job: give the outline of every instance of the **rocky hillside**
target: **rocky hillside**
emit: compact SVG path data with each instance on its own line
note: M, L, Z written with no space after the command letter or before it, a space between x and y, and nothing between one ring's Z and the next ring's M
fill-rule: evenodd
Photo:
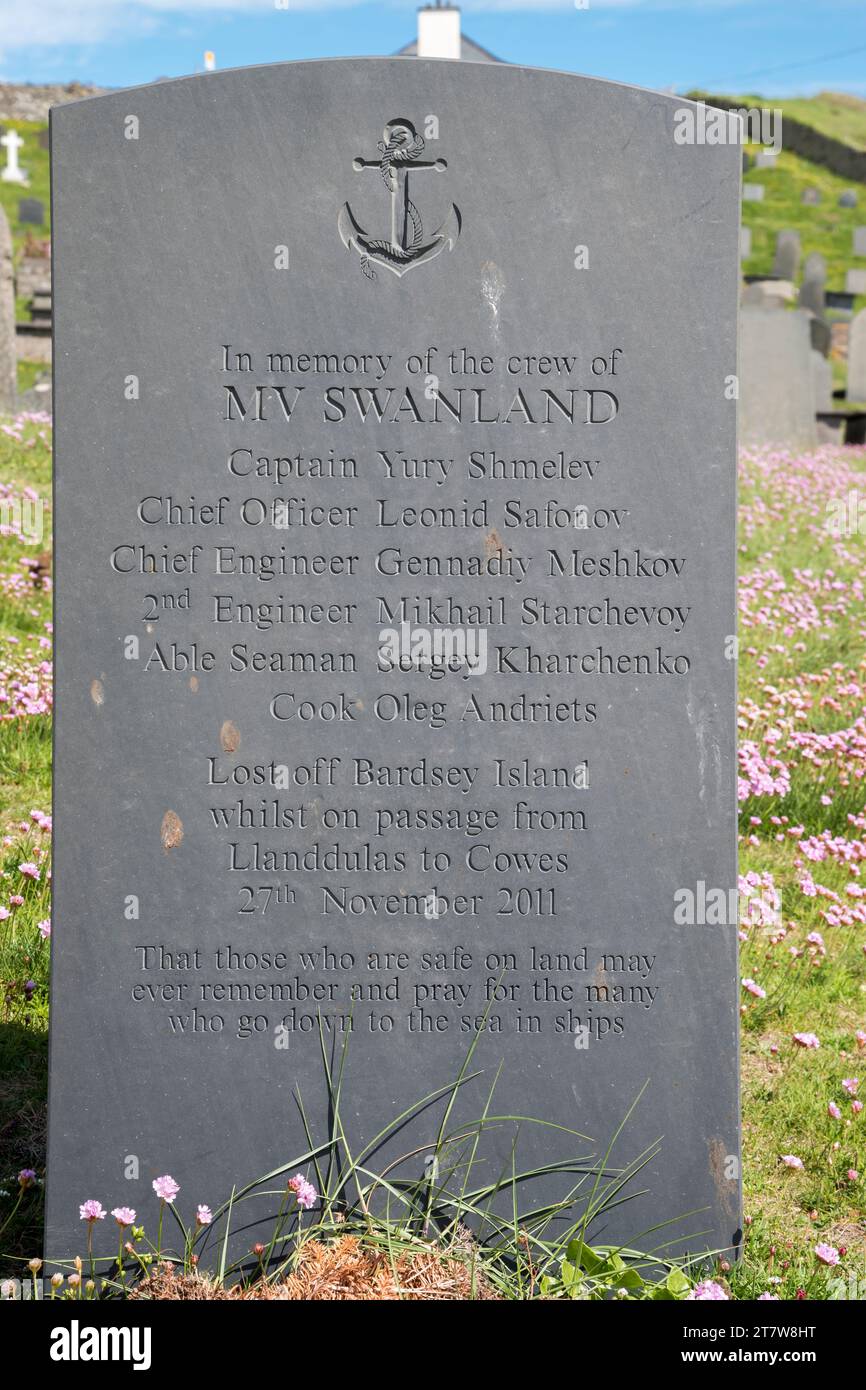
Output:
M21 85L0 83L0 120L36 122L47 123L50 106L99 94L103 89L74 82L65 84L49 85Z

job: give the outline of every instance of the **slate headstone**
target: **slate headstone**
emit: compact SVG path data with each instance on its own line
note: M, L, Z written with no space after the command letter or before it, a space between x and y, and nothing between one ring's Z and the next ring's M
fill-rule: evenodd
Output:
M755 153L755 167L759 169L772 170L776 168L777 164L777 155L774 150L760 149Z
M853 309L855 295L846 291L828 291L825 294L826 309L835 311L832 316L835 320L850 314Z
M866 257L866 226L858 226L853 229L853 254L858 257Z
M866 402L866 310L861 310L853 319L850 326L848 344L847 377L846 395L849 400L862 402Z
M227 70L54 107L58 697L47 1258L82 1248L81 1200L128 1205L155 1232L154 1178L171 1173L185 1215L308 1149L294 1095L299 1090L314 1135L328 1133L318 1017L329 1045L351 1033L342 1111L358 1143L456 1074L491 999L491 1013L473 1061L486 1078L460 1092L451 1125L477 1116L501 1058L497 1113L535 1115L591 1135L597 1157L646 1080L650 1087L616 1145L619 1165L665 1136L636 1186L647 1191L605 1218L604 1241L631 1240L665 1220L664 1242L690 1231L689 1251L738 1244L737 924L707 925L704 892L736 888L735 623L735 404L724 384L735 370L740 148L677 143L679 99L596 80L500 65L366 59ZM587 1153L587 1143L523 1125L518 1166ZM237 1215L237 1250L246 1253L277 1203L263 1195ZM369 1160L376 1169L436 1135L427 1114ZM494 1134L483 1181L510 1165L512 1133ZM117 1249L109 1220L94 1231L98 1251ZM545 1201L573 1185L573 1175L544 1182ZM423 1175L426 1146L398 1174ZM130 113L148 138L121 138Z
M858 196L855 190L849 189L844 191L839 195L838 202L838 206L845 208L855 208L858 204Z
M773 445L808 448L816 444L813 365L808 316L800 311L778 312L766 308L746 306L740 312L739 360L740 403L739 441L746 446Z
M794 280L798 272L801 252L800 234L792 230L785 230L777 233L773 273L786 280Z
M14 412L16 405L17 383L17 360L15 318L15 293L13 263L13 246L11 234L5 212L0 206L0 412Z
M816 206L821 203L822 197L820 190L810 187L803 190L801 197L801 204L809 206Z
M753 183L743 184L742 193L743 201L752 202L764 201L765 189L764 185Z
M846 292L853 295L857 296L866 294L866 269L848 269L846 272Z
M39 130L38 137L38 143L40 148L44 150L50 150L50 134L48 129Z
M24 225L33 225L40 226L44 224L45 218L45 210L44 205L39 199L23 199L19 201L18 214L18 222Z
M748 227L741 227L740 232L740 255L741 259L747 259L750 257L752 248L752 230Z

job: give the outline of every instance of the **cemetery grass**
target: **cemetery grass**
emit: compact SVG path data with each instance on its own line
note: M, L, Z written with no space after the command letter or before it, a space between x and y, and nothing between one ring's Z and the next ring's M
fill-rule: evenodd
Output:
M0 1198L0 1246L2 1256L24 1257L41 1248L41 1178L44 1166L46 1095L50 902L51 731L50 727L51 589L49 572L34 575L31 562L39 558L50 567L50 429L46 420L0 420L0 502L4 507L0 529L0 898L0 1191L11 1194ZM19 1187L18 1173L31 1168L38 1176L10 1221ZM43 503L43 535L37 541L38 523L37 499ZM14 1272L4 1259L4 1272Z
M742 223L752 230L751 255L741 263L745 274L771 274L777 233L784 230L796 230L801 237L802 263L813 252L821 253L827 264L827 290L839 291L845 290L845 272L852 268L866 269L866 259L853 256L853 229L866 221L866 186L846 180L822 166L807 161L783 147L773 169L750 168L743 176L744 185L759 184L765 187L764 201L742 203ZM859 193L859 206L852 208L838 207L838 196L852 186ZM823 197L818 205L803 205L801 195L808 188L817 188ZM860 296L855 302L855 312L866 304L866 297ZM757 146L746 146L747 151L754 156Z
M730 1269L720 1256L711 1275L733 1298L822 1298L866 1292L866 1224L862 1214L866 1129L855 1095L866 1058L866 913L860 906L860 862L866 862L866 595L863 584L864 539L827 533L827 503L866 483L866 451L823 451L811 458L758 454L742 462L740 728L745 798L741 804L741 873L745 895L779 903L778 921L743 923L740 974L753 988L743 988L742 1032L745 1230L743 1259ZM48 531L37 548L8 526L0 537L0 649L3 659L0 717L0 912L0 1190L2 1272L21 1274L21 1261L40 1252L45 1117L50 835L49 648L50 584L46 576L36 588L27 561L48 549ZM418 1264L429 1244L416 1236L328 1218L321 1207L306 1217L304 1261L294 1267L299 1279L325 1278L324 1255L357 1278L392 1273L416 1285L417 1297L461 1296L537 1297L544 1292L530 1265L459 1266L421 1275ZM0 429L0 488L7 499L28 489L47 501L50 475L49 432L43 422L18 420ZM606 1254L577 1247L559 1252L547 1297L575 1296L574 1271L601 1259L596 1285L622 1277L603 1265ZM150 1296L193 1296L164 1279L150 1286ZM839 1265L826 1268L814 1254L819 1244L838 1252ZM319 1158L303 1167L322 1193ZM830 737L814 746L796 742L804 733ZM21 1192L17 1176L23 1168L37 1174ZM672 1297L684 1297L685 1286L675 1281Z

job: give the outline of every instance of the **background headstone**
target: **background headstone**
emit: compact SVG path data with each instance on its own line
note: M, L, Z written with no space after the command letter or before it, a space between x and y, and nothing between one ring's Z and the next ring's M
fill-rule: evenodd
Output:
M752 232L750 227L741 227L740 232L740 255L741 259L746 259L751 255L752 241Z
M866 226L858 226L853 229L853 254L858 257L866 257Z
M786 230L777 233L773 273L787 280L794 280L798 274L801 252L800 234L792 230Z
M741 297L741 304L761 305L768 308L784 308L791 292L790 282L779 281L774 279L752 281L744 287Z
M819 189L809 187L803 190L801 197L801 202L803 205L818 206L821 202L821 194Z
M825 309L826 264L823 257L818 253L812 253L806 259L803 270L803 278L799 293L798 301L801 308L823 317Z
M743 185L742 192L743 201L752 202L764 201L765 189L764 185L750 183Z
M849 400L866 402L866 310L861 310L852 320L849 333L846 395Z
M736 926L676 925L676 896L686 885L736 886L735 666L725 649L735 625L735 403L725 386L736 364L740 147L679 145L674 135L683 98L506 65L367 59L229 70L136 89L133 105L147 139L118 137L133 98L123 91L52 110L54 250L58 673L47 1258L79 1250L83 1196L132 1206L153 1229L152 1178L171 1172L185 1201L217 1203L308 1147L293 1096L299 1091L315 1135L328 1124L316 1015L338 1043L358 990L344 1091L345 1118L360 1142L457 1072L492 988L496 1019L472 1060L487 1079L459 1096L453 1123L476 1117L501 1058L497 1112L539 1115L607 1141L646 1080L650 1089L617 1142L617 1165L665 1136L636 1186L645 1192L605 1218L604 1241L630 1240L666 1220L662 1241L692 1231L688 1249L730 1247L739 1232ZM487 669L382 665L383 630L399 638L403 617L413 631L454 630L489 640ZM483 837L429 826L429 811L473 805L496 813ZM689 609L681 632L623 624L626 603ZM564 1157L554 1132L521 1127L517 1166ZM274 1201L259 1198L238 1215L238 1249L247 1253ZM418 1118L373 1163L430 1142L431 1120ZM390 167L396 204L381 174L381 147L419 157ZM510 1168L511 1134L501 1134L484 1173ZM437 779L433 769L470 769L471 792ZM554 813L543 831L520 822L545 806ZM97 1248L114 1252L117 1231L96 1229ZM167 575L149 573L150 555L172 557ZM575 1182L571 1174L546 1183L551 1198ZM421 1176L425 1149L400 1174ZM288 577L261 578L283 556ZM587 272L575 243L594 247Z
M848 269L846 272L846 292L855 296L866 294L866 269Z
M740 401L739 436L741 445L752 446L768 444L807 448L816 444L813 372L808 316L799 311L780 312L746 305L740 312L739 360Z
M4 211L0 207L0 412L13 412L16 407L17 383L17 361L15 323L15 299L13 265L13 246L9 225Z
M822 317L813 314L809 321L810 338L811 346L825 357L829 356L832 345L832 329L830 323Z
M825 300L828 317L837 320L841 317L849 316L852 311L855 295L846 291L825 291ZM832 310L832 315L828 312Z
M45 220L45 210L44 205L40 200L27 198L19 201L18 219L20 224L42 226Z
M755 168L771 170L776 168L777 162L777 155L774 150L761 149L756 152L755 157Z
M38 143L40 148L47 151L50 147L50 136L48 128L38 132Z
M811 355L814 411L819 412L829 412L833 408L832 385L832 368L830 363L824 355L813 349Z
M846 208L855 208L858 204L858 197L855 190L851 189L843 191L839 196L838 206Z

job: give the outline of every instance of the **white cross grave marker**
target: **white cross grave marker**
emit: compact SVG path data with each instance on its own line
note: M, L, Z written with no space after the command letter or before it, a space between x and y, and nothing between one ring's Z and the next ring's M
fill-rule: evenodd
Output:
M0 176L4 182L9 182L27 185L28 180L24 171L20 168L18 160L18 153L25 142L15 129L8 131L0 140L0 144L6 149L7 163Z

